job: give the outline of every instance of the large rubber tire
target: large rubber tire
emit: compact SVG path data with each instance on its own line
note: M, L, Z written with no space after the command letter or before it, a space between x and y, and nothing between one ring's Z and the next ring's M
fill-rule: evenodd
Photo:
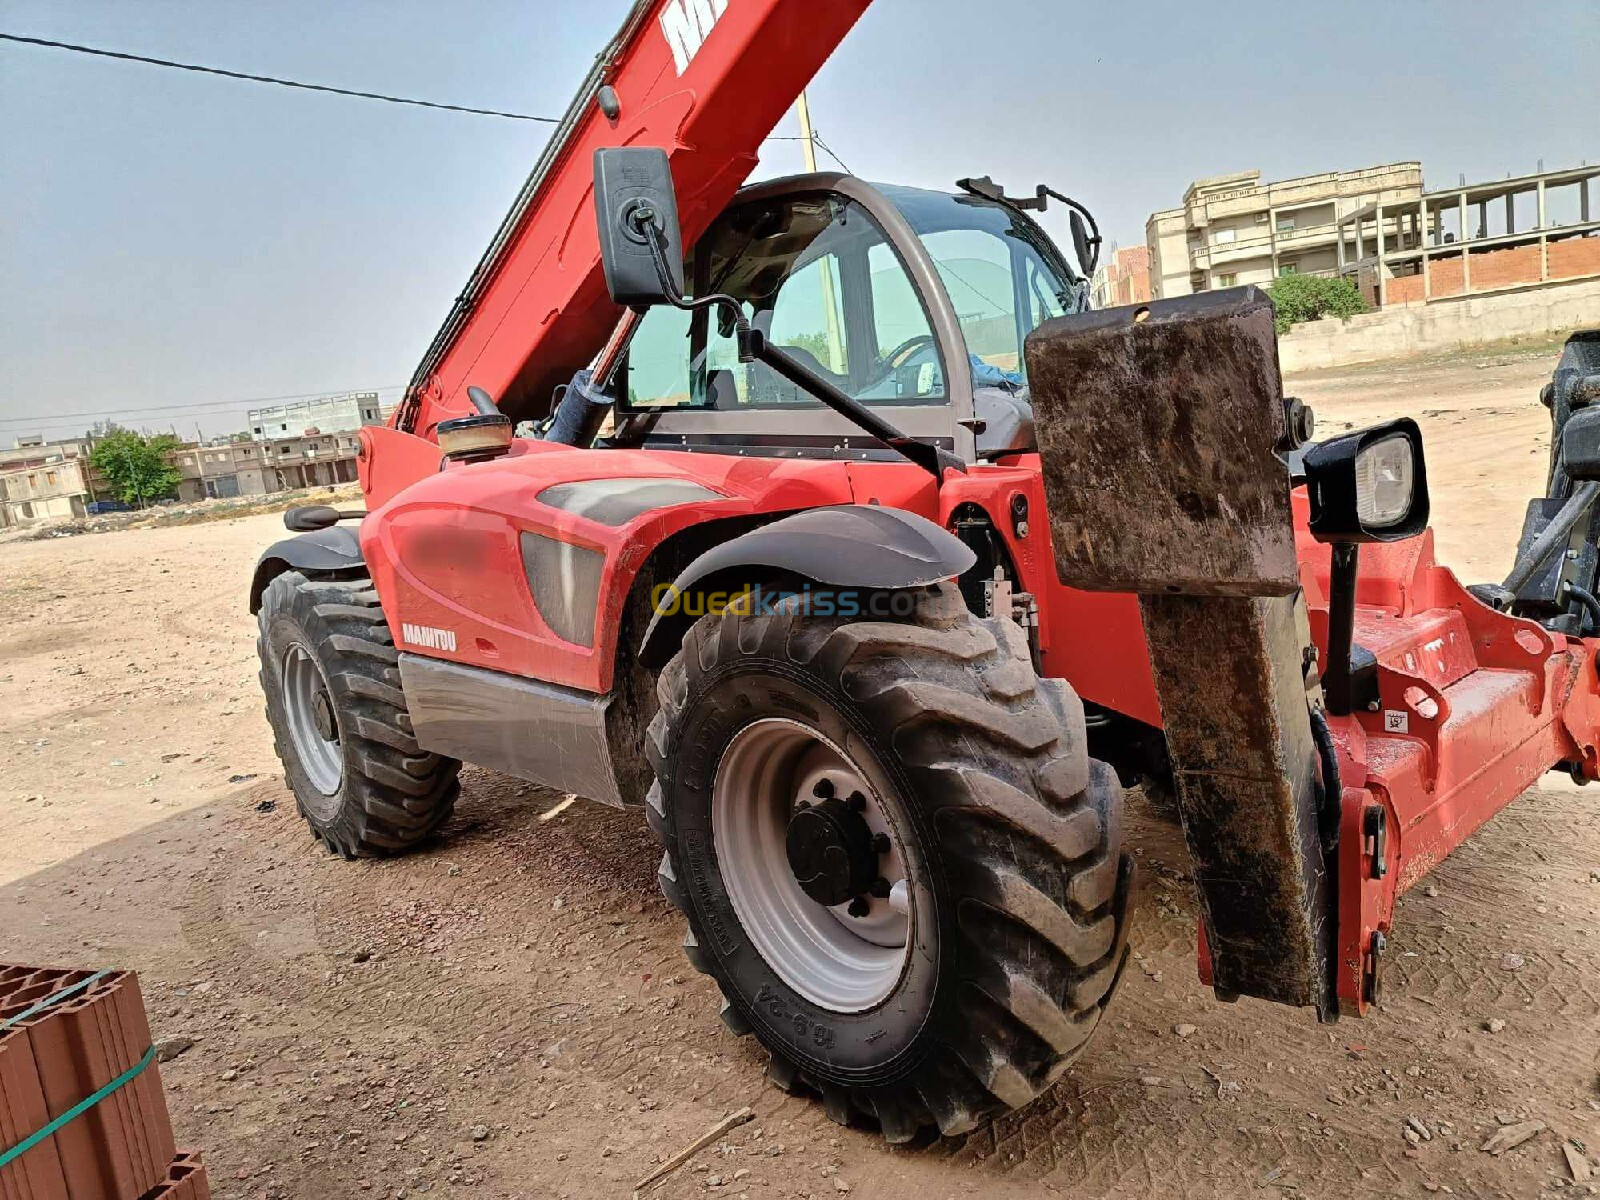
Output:
M300 812L319 841L342 858L386 855L411 850L427 839L450 815L459 792L457 760L422 751L415 739L402 688L394 641L371 581L322 581L289 571L276 577L265 590L258 615L260 676L277 753ZM286 709L285 662L308 654L323 682L337 728L338 782L331 792L318 786L302 757Z
M685 948L692 965L715 978L724 995L723 1019L735 1033L754 1033L772 1053L770 1077L780 1088L819 1091L830 1116L844 1124L858 1114L876 1118L889 1142L909 1141L930 1124L953 1136L1037 1097L1082 1052L1117 984L1126 957L1132 866L1121 850L1121 792L1111 768L1088 758L1081 702L1064 682L1035 676L1024 633L1012 621L974 617L952 583L916 592L914 612L902 618L867 621L815 615L793 598L764 616L727 612L699 620L659 681L661 708L649 729L649 752L658 778L648 797L647 818L665 848L659 876L664 893L689 919ZM869 1011L843 1014L816 1005L794 989L763 959L734 911L717 857L710 805L722 751L751 722L779 717L801 721L869 756L913 826L919 904L912 949L895 990Z

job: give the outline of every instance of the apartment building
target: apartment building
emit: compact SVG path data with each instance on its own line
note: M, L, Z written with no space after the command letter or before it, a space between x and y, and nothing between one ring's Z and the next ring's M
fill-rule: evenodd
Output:
M1412 161L1309 175L1263 184L1258 169L1194 181L1186 190L1181 207L1152 213L1146 223L1150 284L1155 295L1164 298L1251 284L1265 287L1279 275L1293 273L1336 275L1342 265L1339 250L1341 222L1357 212L1382 205L1391 208L1420 197L1423 185L1421 163ZM1382 227L1388 245L1401 250L1404 236L1397 221L1389 217Z
M171 460L182 476L178 488L179 499L183 502L264 494L269 491L263 444L252 441L219 443L187 446L173 452Z
M55 519L69 519L86 515L88 503L109 495L108 485L90 468L89 457L92 446L86 438L47 442L41 437L23 437L10 450L0 450L0 529Z
M358 430L365 425L382 423L382 415L377 392L361 392L248 410L248 427L251 437L259 442L279 438L297 438L310 434L326 434Z
M357 478L358 435L354 430L300 437L218 443L182 447L171 459L182 475L178 496L183 502L265 494L279 491L354 482Z

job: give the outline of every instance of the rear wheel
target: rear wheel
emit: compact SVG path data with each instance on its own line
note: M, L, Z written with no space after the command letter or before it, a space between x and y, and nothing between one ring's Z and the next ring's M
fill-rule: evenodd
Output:
M767 614L725 613L700 620L663 673L648 745L658 778L649 795L649 821L665 846L660 875L664 892L688 917L687 955L723 989L723 1018L736 1033L754 1032L772 1053L771 1077L782 1087L818 1090L833 1118L875 1117L890 1141L905 1141L930 1124L951 1135L1034 1098L1082 1051L1114 989L1125 954L1131 869L1120 848L1120 792L1112 770L1087 758L1082 706L1064 682L1036 678L1022 631L1011 621L974 617L953 584L902 595L904 615L874 622L814 614L796 599Z
M345 859L407 851L429 837L450 815L458 792L459 761L422 751L415 740L400 681L398 653L370 581L315 581L290 571L275 578L264 591L258 616L260 675L277 751L299 810L320 842Z

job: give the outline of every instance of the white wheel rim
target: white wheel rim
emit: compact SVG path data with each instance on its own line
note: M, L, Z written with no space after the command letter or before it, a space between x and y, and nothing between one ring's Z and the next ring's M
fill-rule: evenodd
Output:
M769 718L754 722L734 736L719 762L712 797L713 838L722 879L742 927L761 957L794 991L820 1007L842 1013L865 1012L894 992L909 959L914 908L902 840L905 815L871 786L865 773L835 744L811 728L791 719ZM887 835L888 849L879 856L880 877L889 884L889 897L865 896L866 915L851 916L848 904L826 907L804 893L790 866L785 840L790 818L800 805L812 803L818 781L826 779L839 797L859 793L865 803L859 812L874 834Z
M309 781L324 796L331 798L339 792L343 775L343 757L338 728L325 678L319 664L303 644L295 641L285 650L282 665L283 701L286 720L298 760ZM318 700L326 709L323 728L319 728ZM324 737L324 729L331 731L332 737Z

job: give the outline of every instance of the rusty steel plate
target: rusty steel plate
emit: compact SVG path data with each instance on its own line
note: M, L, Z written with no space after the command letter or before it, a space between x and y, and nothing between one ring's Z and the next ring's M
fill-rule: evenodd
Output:
M1087 590L1241 596L1288 595L1298 587L1287 468L1275 455L1285 427L1272 304L1259 289L1243 288L1061 317L1043 324L1027 340L1025 350L1058 573L1063 583Z

